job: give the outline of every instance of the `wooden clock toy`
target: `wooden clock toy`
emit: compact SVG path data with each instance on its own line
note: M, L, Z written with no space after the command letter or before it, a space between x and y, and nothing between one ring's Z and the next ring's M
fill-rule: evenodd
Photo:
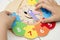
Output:
M40 8L41 11L42 11L42 14L41 15L39 11L34 10L36 5L38 3L39 0L16 0L7 7L6 10L11 11L12 12L12 15L11 16L16 16L16 19L12 25L12 30L14 34L17 36L21 36L21 37L24 37L29 39L33 39L38 37L43 37L46 36L49 33L50 30L52 30L55 26L56 25L56 22L51 22L51 23L42 23L38 21L43 20L43 18L48 18L51 17L52 14L51 14L51 12L44 8ZM12 4L14 4L12 5ZM15 5L16 4L16 5ZM14 5L14 6L13 6Z

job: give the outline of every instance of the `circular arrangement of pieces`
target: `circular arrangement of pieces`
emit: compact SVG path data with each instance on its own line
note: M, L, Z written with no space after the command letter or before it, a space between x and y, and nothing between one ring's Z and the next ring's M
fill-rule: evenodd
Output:
M35 21L39 20L34 13L36 13L36 12L34 12L32 10L28 10L28 13L26 11L24 11L25 14L24 14L23 13L21 14L21 12L20 12L20 15L17 15L17 13L15 12L12 13L12 16L16 16L16 19L12 25L12 30L14 34L18 36L25 37L29 39L33 39L38 37L43 37L43 36L46 36L49 33L50 30L52 30L55 26L56 25L56 22L51 22L51 23L42 23L40 22L33 25L30 25L23 22L23 23L21 19L23 19L24 16L24 20L27 19L27 22L29 20L31 21L32 18ZM42 8L39 9L42 10L43 13L43 18L49 18L51 16L51 12L46 9ZM38 2L38 0L28 0L27 2L28 2L28 5L35 5ZM27 14L29 13L30 16L28 16ZM21 17L21 15L23 16ZM27 16L24 15L27 15ZM40 16L40 15L39 15ZM28 17L27 17L28 16ZM26 17L26 18L25 18Z
M19 36L23 36L27 38L32 39L37 37L41 37L46 36L49 32L49 31L55 27L56 23L55 22L49 23L38 23L35 25L28 25L20 21L20 20L19 16L15 14L15 11L12 15L12 16L16 16L16 19L12 26L13 26L12 29L15 35Z

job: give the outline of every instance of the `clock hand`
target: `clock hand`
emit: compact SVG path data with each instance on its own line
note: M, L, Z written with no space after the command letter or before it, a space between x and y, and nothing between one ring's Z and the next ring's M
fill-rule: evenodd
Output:
M32 15L32 18L36 21L38 21L39 20L32 11L33 10L29 10L28 12L31 17Z

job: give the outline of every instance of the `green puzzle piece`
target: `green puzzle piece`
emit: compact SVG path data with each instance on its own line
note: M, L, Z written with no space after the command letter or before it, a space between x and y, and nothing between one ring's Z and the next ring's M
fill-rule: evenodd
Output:
M36 0L37 3L39 0Z
M21 22L18 22L17 20L16 25L13 29L12 29L14 33L18 36L23 36L25 34L25 30L22 29L27 25Z

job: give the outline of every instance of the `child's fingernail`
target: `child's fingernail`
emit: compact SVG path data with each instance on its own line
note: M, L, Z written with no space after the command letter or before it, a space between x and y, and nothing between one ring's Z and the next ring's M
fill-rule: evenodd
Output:
M45 20L42 20L42 23L46 23Z

